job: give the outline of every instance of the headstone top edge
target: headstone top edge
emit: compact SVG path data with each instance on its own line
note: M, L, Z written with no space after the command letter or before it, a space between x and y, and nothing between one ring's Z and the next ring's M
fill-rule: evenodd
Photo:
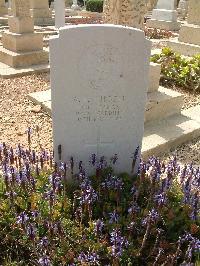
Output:
M136 32L139 32L144 33L143 31L137 28L130 27L121 25L107 24L84 24L80 25L69 25L62 27L59 29L59 33L61 33L67 30L84 28L84 29L91 28L106 28L119 29L123 29L132 30Z

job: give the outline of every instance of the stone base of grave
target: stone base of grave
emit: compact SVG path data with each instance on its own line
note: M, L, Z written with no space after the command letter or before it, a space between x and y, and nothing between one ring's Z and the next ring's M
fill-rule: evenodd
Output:
M149 85L148 92L154 92L158 90L159 86L159 82L161 69L161 65L156 63L151 62L150 64L149 73Z
M34 25L41 26L51 26L55 24L55 19L53 17L47 18L42 18L44 17L39 18L35 18L37 17L33 18L34 21Z
M65 16L77 16L78 15L78 11L70 9L65 9Z
M7 26L8 24L8 17L0 17L0 25Z
M180 111L173 109L175 113L173 114L168 113L168 118L164 113L164 111L160 114L160 120L154 120L150 122L146 122L145 126L142 150L142 155L145 160L150 156L154 155L158 156L162 154L166 153L171 149L176 147L196 137L200 136L200 105L186 110ZM28 95L28 98L36 104L42 106L43 110L51 116L51 89L46 91L39 92L33 93ZM179 105L179 110L180 110L180 106L183 99L180 94L173 98L169 106L166 101L163 110L170 112L169 108L173 106L175 108L176 104ZM160 111L163 106L163 103L159 108ZM167 89L168 93L172 90ZM180 103L177 104L177 99ZM175 112L178 111L178 113Z
M167 41L168 40L164 41L163 40L163 44L168 47L169 47L174 51L183 55L188 56L193 56L197 54L200 54L200 46L198 45L191 44L189 43L179 42L178 39L173 39L175 40Z
M200 136L200 115L199 117L200 109L200 105L184 110L179 114L174 115L162 120L158 121L154 121L150 123L145 124L144 136L142 146L142 155L143 159L147 159L148 157L153 155L158 156L162 155L168 152L172 149L189 141Z
M44 111L45 112L49 115L51 116L51 91L49 88L49 90L38 92L32 93L28 95L29 100L33 102L33 103L37 105L41 105Z
M145 114L145 129L143 141L142 153L145 159L152 154L159 155L166 152L170 149L190 140L194 137L200 136L200 116L199 118L200 107L195 107L185 111L181 111L184 99L183 95L173 90L164 88L159 85L161 68L160 64L150 63L149 80L149 86L147 96L148 101ZM38 92L28 95L28 98L36 104L42 106L43 110L51 116L51 89L46 91Z
M78 12L78 16L87 17L98 18L102 18L102 13L95 12L85 11L87 10L83 10Z
M170 31L178 31L180 29L181 23L182 22L171 21L167 21L161 20L149 19L151 20L147 20L146 25L148 27L162 29Z
M28 52L42 50L43 44L43 34L41 33L29 33L19 34L11 32L5 32L2 37L2 41L4 48L14 52L21 52L25 51Z
M152 13L152 18L159 21L159 20L172 21L176 22L177 20L177 11L173 10L159 9L154 9Z
M179 34L179 41L181 42L188 43L200 46L200 25L188 24L184 24L183 26L182 24Z
M184 102L184 99L183 95L173 90L165 88L160 86L156 91L147 93L147 103L145 115L145 123L155 120L161 120L172 115L180 113Z
M24 67L22 68L33 66L31 65L35 65L48 64L49 58L49 54L47 51L43 50L34 51L28 52L15 52L8 50L3 47L0 47L0 62L14 68L19 68Z
M0 77L6 79L6 78L10 78L14 77L27 75L35 73L38 73L49 72L50 68L49 64L35 65L29 67L23 68L14 68L0 62Z

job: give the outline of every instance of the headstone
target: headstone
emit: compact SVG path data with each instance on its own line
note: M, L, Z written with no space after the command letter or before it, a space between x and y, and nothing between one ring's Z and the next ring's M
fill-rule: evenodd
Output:
M78 5L78 1L77 0L73 0L73 5L72 3L71 9L76 10L80 10L81 9Z
M55 7L55 4L53 0L50 5L50 7L53 11Z
M119 171L131 172L132 156L137 147L141 147L144 125L144 114L146 102L146 96L148 85L149 58L150 56L150 41L146 40L143 31L127 27L112 25L82 25L78 26L71 26L63 28L59 31L59 36L50 40L51 85L52 93L52 104L53 134L55 155L55 159L59 160L58 146L61 145L62 155L62 160L69 160L72 155L76 163L81 160L85 163L86 169L90 169L88 164L91 154L95 154L99 157L104 156L108 159L117 154L119 159L116 168ZM78 35L79 42L74 42Z
M43 34L39 33L34 33L34 27L33 20L30 15L30 10L29 1L25 0L12 0L12 16L9 16L8 23L9 27L9 31L4 32L2 35L2 41L3 47L0 47L0 62L1 62L15 68L32 66L33 65L44 64L48 63L48 52L43 51Z
M65 0L65 6L66 8L70 8L72 4L72 0Z
M65 0L55 0L55 27L58 28L65 26Z
M189 0L189 2L188 17L187 22L190 24L200 25L200 1L198 0Z
M0 17L6 15L8 12L8 8L6 6L5 0L0 0Z
M180 19L184 20L186 18L188 10L188 0L180 0L179 2L177 11L180 18Z
M156 8L153 10L151 19L147 21L147 27L159 28L169 30L177 30L180 28L180 24L177 20L178 15L176 9L176 0L158 0L158 2Z
M144 27L144 17L146 13L148 10L148 4L151 0L106 0L104 1L103 14L103 19L104 23L120 25L129 26L141 29L145 28Z
M169 46L175 51L187 56L192 56L198 54L200 54L200 1L198 0L189 0L189 4L187 22L182 25L180 30L178 40L167 41L167 45Z
M34 25L45 26L49 25L53 25L54 23L54 21L52 17L52 13L49 7L49 3L48 0L29 0L30 2L30 8L31 16L32 16L34 21Z
M190 0L189 3L188 16L187 21L188 22L183 25L182 26L180 30L179 39L180 42L188 43L200 46L200 1L196 0Z

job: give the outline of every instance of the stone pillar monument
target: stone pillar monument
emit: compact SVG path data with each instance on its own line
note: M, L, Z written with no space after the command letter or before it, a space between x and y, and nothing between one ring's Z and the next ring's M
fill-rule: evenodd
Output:
M152 17L151 19L147 21L147 27L160 28L160 29L173 30L179 30L180 26L180 24L177 20L176 1L177 0L158 0L158 2L156 7L157 8L153 10Z
M1 62L14 68L25 68L34 65L38 65L47 64L49 59L48 52L43 50L43 33L34 33L34 27L33 20L30 15L30 5L29 1L25 0L12 0L12 16L8 18L9 31L2 34L2 41L3 47L0 47L0 62Z
M0 0L0 24L3 25L7 25L8 23L8 17L7 19L8 11L8 7L6 5L5 0Z
M178 52L184 55L191 56L196 54L200 54L200 0L189 0L189 5L188 12L187 23L182 25L179 33L179 37L178 40L171 41L167 41L167 45L177 52Z
M148 0L105 0L104 3L103 19L104 23L109 23L113 24L124 25L133 27L143 29L144 23L144 16L146 13L148 9Z
M5 3L5 0L0 0L0 17L4 16L8 14L8 10Z
M65 0L55 0L55 6L54 4L55 10L55 27L58 28L65 26Z
M34 21L34 25L45 26L49 25L53 25L54 23L54 21L52 17L52 13L49 7L49 5L48 0L29 0L30 2L30 10L31 16L32 16Z

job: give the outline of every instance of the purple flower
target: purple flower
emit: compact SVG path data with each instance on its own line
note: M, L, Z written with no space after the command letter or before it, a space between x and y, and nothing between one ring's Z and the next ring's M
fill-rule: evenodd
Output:
M114 165L117 163L118 157L116 153L112 158L111 156L111 163Z
M40 242L39 244L42 248L47 249L47 248L49 244L48 238L47 237L43 237Z
M198 205L199 201L198 192L196 192L192 197L191 201L192 211L191 215L191 219L195 221L198 219L198 211L199 213Z
M82 204L86 204L89 205L93 203L97 200L98 196L96 192L92 187L92 186L87 183L86 185L84 181L81 185L81 189L82 189L81 193L80 202L81 206Z
M157 204L159 207L164 205L166 202L166 197L165 193L163 193L155 195L154 199Z
M50 207L52 207L54 202L55 196L54 191L52 190L49 191L44 193L44 198L49 200Z
M135 214L139 212L140 211L140 207L136 204L138 203L133 203L129 209L128 208L128 213L131 214Z
M88 262L91 263L99 264L99 255L98 255L94 252L88 255Z
M21 224L24 225L29 219L29 218L25 212L22 212L17 218L17 222L16 220L17 224Z
M36 234L36 230L32 224L29 224L27 228L27 234L29 238L33 241L35 238Z
M94 166L95 166L97 159L96 154L92 154L91 156L90 163Z
M18 194L13 191L8 191L10 192L6 192L5 195L9 198L11 198L9 199L13 202L14 199L17 195Z
M149 212L147 216L142 222L143 225L147 225L148 223L153 224L157 222L160 216L158 212L154 209L153 209L150 211Z
M94 230L97 235L101 234L104 226L104 222L102 220L98 219L94 224L95 226Z
M107 163L105 158L103 155L101 158L100 156L99 162L97 164L97 169L100 170L101 170L107 167Z
M121 257L125 247L126 248L127 248L129 244L125 237L122 237L121 234L120 230L115 229L109 234L111 235L110 240L112 247L112 256L117 258Z
M48 256L45 255L41 258L40 258L38 262L39 262L39 265L44 266L51 266L52 265Z
M119 177L114 176L110 175L109 175L102 184L101 184L103 188L110 190L122 190L124 185L124 184L121 178Z
M187 180L183 186L184 196L184 198L183 203L186 204L190 204L190 198L191 194L190 196L191 190L191 186L190 181L188 178Z
M82 263L91 263L88 265L95 264L99 264L99 256L94 252L91 253L87 252L88 253L81 252L79 255L77 260Z
M119 216L117 212L116 211L115 209L113 212L109 213L110 218L109 221L110 224L115 223L117 223L119 219Z
M39 212L37 211L31 211L31 214L34 220L39 216Z
M131 193L133 196L134 197L138 195L138 189L133 185L131 189Z
M133 155L133 160L135 160L136 161L138 157L139 153L139 146L138 146L135 151Z

